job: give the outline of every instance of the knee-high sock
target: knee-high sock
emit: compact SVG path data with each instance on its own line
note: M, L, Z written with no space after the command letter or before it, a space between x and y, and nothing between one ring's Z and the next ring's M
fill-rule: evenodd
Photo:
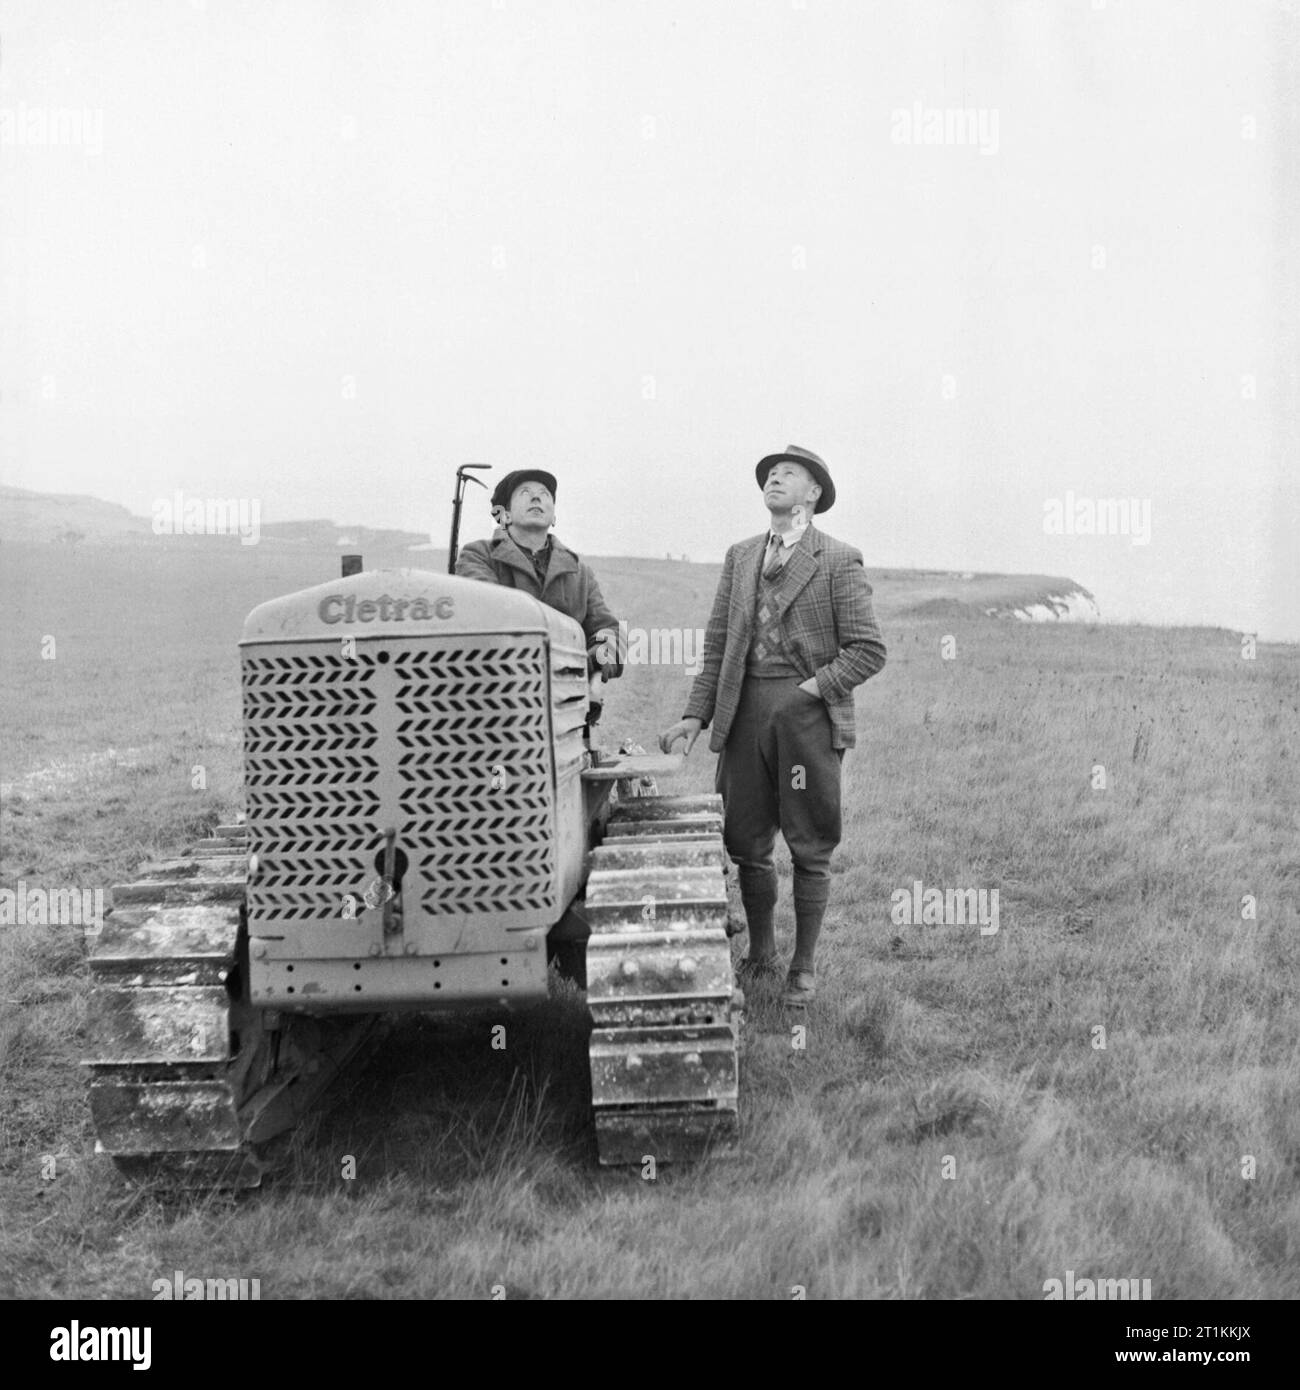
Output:
M830 881L828 877L811 878L802 876L796 871L793 886L796 927L796 946L790 969L813 971L815 952L829 896Z
M752 960L775 955L774 911L778 893L776 869L742 864L738 866L740 894L747 921L749 940L748 954Z

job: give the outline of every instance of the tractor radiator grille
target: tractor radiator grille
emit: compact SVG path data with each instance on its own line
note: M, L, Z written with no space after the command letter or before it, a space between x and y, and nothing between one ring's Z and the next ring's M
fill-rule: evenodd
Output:
M356 653L247 650L244 662L245 777L251 850L260 860L249 890L250 925L263 929L273 922L322 924L342 918L348 895L362 912L366 887L375 881L385 826L396 826L398 845L408 858L402 889L407 912L442 921L489 914L508 924L530 924L556 912L552 774L546 650L543 638L503 635L434 642L359 642Z
M251 878L248 901L250 920L290 922L341 918L345 899L374 877L372 862L381 813L379 740L372 664L342 657L336 649L329 654L246 655L243 666L245 773L250 849L264 867Z
M419 846L420 905L427 915L551 913L555 906L550 740L547 712L547 667L543 642L516 640L510 643L445 651L414 649L396 655L400 806L406 844Z

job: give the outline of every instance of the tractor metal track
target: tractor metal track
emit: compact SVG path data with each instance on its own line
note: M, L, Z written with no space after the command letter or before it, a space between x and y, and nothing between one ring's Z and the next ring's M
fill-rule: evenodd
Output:
M610 814L602 844L591 853L585 910L592 932L587 945L588 1002L593 1020L590 1057L594 1113L600 1163L608 1165L687 1160L733 1151L738 1139L738 1040L743 998L734 988L728 934L721 798L715 794L677 797L643 796L620 802Z
M96 1153L107 1154L126 1175L182 1187L256 1187L268 1166L268 1143L291 1127L379 1031L373 1015L328 1021L249 1008L240 962L247 838L244 825L224 825L182 858L144 866L137 880L113 887L113 907L89 953L92 978L88 1025L91 1046L89 1104L97 1136Z
M183 857L143 867L137 879L113 888L113 907L91 949L89 1097L98 1153L107 1154L126 1175L180 1188L257 1187L270 1164L268 1145L295 1126L345 1068L367 1054L383 1033L374 1015L323 1018L255 1009L248 1005L242 963L247 837L244 825L225 825ZM586 893L588 999L594 1026L590 1047L593 1105L601 1164L681 1161L729 1152L737 1143L738 1035L743 997L733 988L719 796L647 797L621 802L610 814L603 843L592 854Z

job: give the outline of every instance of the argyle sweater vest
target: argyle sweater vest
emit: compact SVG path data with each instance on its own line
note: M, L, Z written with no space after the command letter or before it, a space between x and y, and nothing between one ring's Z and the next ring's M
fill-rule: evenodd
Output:
M789 582L790 566L788 560L771 579L760 570L756 588L751 642L746 662L746 675L762 679L801 679L800 673L790 660L781 621L778 615L778 602Z

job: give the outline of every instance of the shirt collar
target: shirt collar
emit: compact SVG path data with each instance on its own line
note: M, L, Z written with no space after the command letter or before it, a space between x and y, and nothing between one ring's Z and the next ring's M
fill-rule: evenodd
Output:
M779 536L776 532L769 530L769 535L767 543L770 547L772 539L776 538L780 540L784 548L788 549L797 544L807 530L810 523L806 522L801 526L793 526L783 535Z

